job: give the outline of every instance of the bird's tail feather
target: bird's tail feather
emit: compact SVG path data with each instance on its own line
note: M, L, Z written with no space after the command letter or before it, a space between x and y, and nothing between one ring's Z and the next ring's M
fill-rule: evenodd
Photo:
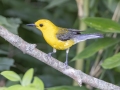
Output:
M101 34L83 34L81 35L76 35L73 39L75 43L75 44L79 42L84 41L88 39L103 38L103 35Z

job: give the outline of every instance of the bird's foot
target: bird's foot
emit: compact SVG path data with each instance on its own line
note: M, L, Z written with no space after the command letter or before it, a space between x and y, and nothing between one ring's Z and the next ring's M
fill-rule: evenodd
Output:
M52 55L51 51L49 54L48 52L48 56L51 57Z
M68 62L66 61L64 63L66 69L68 66Z

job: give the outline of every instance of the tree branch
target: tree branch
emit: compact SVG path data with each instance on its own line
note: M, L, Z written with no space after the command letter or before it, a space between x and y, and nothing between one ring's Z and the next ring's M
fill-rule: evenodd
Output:
M104 81L98 79L88 75L79 70L77 70L69 66L66 69L64 64L65 63L63 63L52 57L49 57L48 55L41 51L36 48L35 49L36 45L34 44L30 44L28 43L18 36L13 34L6 29L2 26L0 26L0 36L2 37L14 46L21 50L22 51L24 52L22 53L28 54L47 64L52 67L66 75L72 78L81 86L82 83L88 84L94 87L104 90L120 90L120 87L117 86L110 83L108 83Z

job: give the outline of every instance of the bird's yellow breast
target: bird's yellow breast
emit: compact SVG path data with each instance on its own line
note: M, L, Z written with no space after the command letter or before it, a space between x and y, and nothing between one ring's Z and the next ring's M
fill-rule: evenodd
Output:
M59 50L63 50L67 49L73 45L74 43L75 42L71 39L72 40L62 41L57 39L56 34L51 33L49 32L45 32L47 33L43 33L44 38L48 44L54 48Z

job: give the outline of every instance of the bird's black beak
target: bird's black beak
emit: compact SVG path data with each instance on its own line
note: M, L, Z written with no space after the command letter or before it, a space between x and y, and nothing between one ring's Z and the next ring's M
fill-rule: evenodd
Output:
M28 26L35 26L35 24L25 24Z

